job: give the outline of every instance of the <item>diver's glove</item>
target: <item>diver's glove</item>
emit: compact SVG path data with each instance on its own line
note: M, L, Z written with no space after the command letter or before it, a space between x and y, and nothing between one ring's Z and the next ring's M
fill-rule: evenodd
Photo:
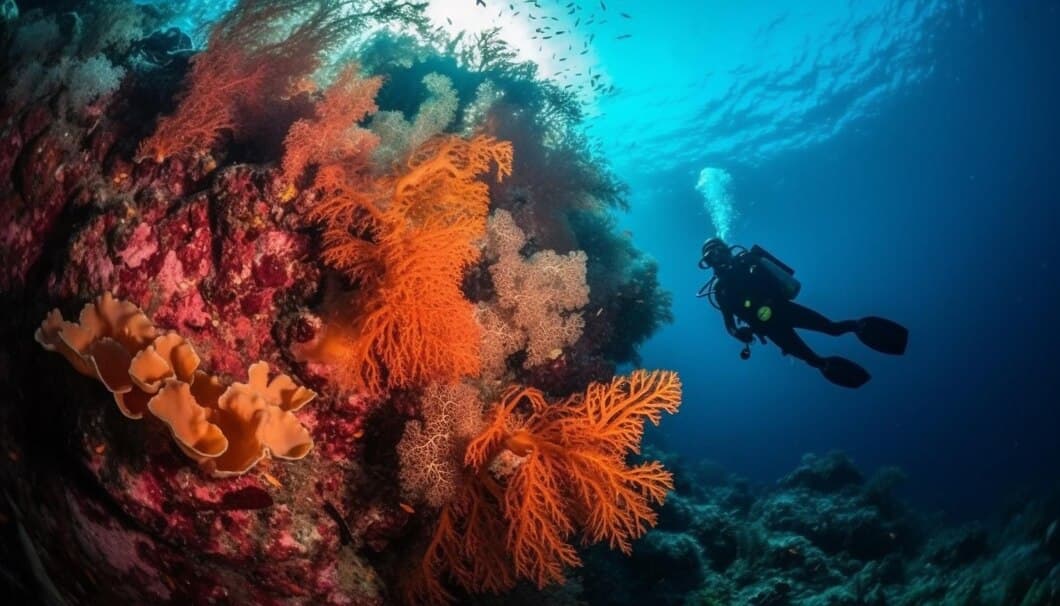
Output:
M750 344L754 338L754 334L752 328L748 326L743 326L736 329L734 335L737 339L746 344Z

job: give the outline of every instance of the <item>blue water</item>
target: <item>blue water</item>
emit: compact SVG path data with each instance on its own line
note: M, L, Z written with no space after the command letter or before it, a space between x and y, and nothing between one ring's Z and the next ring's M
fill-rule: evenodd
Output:
M659 260L662 285L674 293L675 323L658 333L642 350L645 366L679 369L686 389L680 420L667 424L661 435L668 446L693 457L706 457L759 481L772 482L808 451L846 450L864 468L898 464L909 473L908 497L960 517L984 515L1015 494L1056 487L1060 472L1060 373L1057 369L1060 251L1055 240L1060 224L1060 146L1060 2L935 2L906 0L863 2L662 3L638 10L637 48L610 43L600 54L621 67L615 82L633 97L604 100L595 127L619 172L632 183L632 209L622 220L639 245ZM810 334L807 341L822 353L848 356L866 366L875 378L857 392L834 387L801 363L790 362L774 348L757 346L748 362L738 359L740 345L725 333L719 314L693 293L710 275L696 267L700 244L722 227L732 242L763 245L795 269L804 286L799 301L837 319L872 314L898 319L912 330L909 351L903 358L889 358L865 348L851 336L833 338ZM731 174L727 196L735 216L721 216L696 186L705 167Z

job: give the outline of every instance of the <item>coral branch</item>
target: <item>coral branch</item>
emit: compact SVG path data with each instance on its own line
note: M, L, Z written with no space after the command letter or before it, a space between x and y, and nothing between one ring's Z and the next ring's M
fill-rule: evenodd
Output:
M350 367L355 387L377 394L387 389L452 381L478 372L480 329L474 318L474 309L460 289L463 270L479 256L476 240L484 236L489 198L488 187L478 179L496 164L498 179L510 174L511 146L488 137L476 137L468 141L454 137L440 137L418 148L409 160L406 173L379 179L365 191L359 178L348 173L345 181L339 177L332 196L325 199L312 216L325 222L325 260L361 284L366 293L361 300L353 337L342 358L328 361Z
M657 461L628 466L626 456L639 451L645 419L657 425L663 412L675 413L680 403L680 382L675 372L637 370L628 377L617 377L608 384L592 384L585 392L550 406L538 389L510 388L502 395L489 424L467 448L465 460L472 472L457 499L442 511L442 521L430 544L424 564L409 589L410 597L428 595L439 604L449 599L437 577L445 573L471 592L500 591L511 588L517 578L529 579L540 587L564 581L564 570L582 562L570 540L579 532L585 545L605 541L613 548L629 554L632 542L657 522L651 504L661 504L672 485L672 477Z

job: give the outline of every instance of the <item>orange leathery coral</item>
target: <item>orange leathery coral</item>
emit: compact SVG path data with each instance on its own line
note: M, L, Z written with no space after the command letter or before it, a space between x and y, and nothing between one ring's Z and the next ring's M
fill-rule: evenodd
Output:
M445 508L421 566L407 591L408 600L444 603L450 599L439 579L445 572L470 591L501 591L511 588L519 577L529 579L539 586L564 581L564 568L581 565L579 556L569 541L579 531L585 544L604 542L628 554L633 540L655 524L656 516L650 505L661 503L672 486L671 476L657 461L628 466L625 456L638 452L645 419L657 425L663 412L675 413L680 403L680 382L675 372L638 370L628 376L590 385L584 394L579 394L550 405L538 389L512 387L502 395L488 427L468 447L464 458L472 474L465 483L462 494ZM494 473L495 464L506 456L505 473Z
M261 361L250 366L248 382L228 385L198 369L200 360L192 345L175 332L160 333L141 310L133 304L116 300L107 292L82 309L79 323L65 322L57 309L49 313L34 336L45 349L60 353L80 371L99 380L112 392L121 412L129 418L141 419L146 411L166 423L181 450L218 476L242 474L267 455L289 459L301 459L312 449L312 439L292 413L316 397L315 392L299 385L283 373L270 380L268 364Z
M293 460L303 458L312 448L313 442L308 432L291 412L298 409L315 397L315 392L295 385L290 378L282 374L268 382L268 363L258 362L250 366L248 383L234 383L225 390L216 401L205 404L212 409L210 419L220 427L229 441L229 449L219 456L203 463L216 475L238 475L244 473L266 456Z
M113 395L122 413L129 418L138 419L142 417L149 395L138 390L128 371L135 356L155 339L157 330L142 311L130 302L116 300L108 291L81 309L78 323L64 321L59 310L52 310L35 334L35 339L46 349L59 352L80 372L101 381Z
M268 455L288 459L299 459L308 454L313 444L311 437L291 413L270 405L262 395L250 390L232 385L220 398L210 418L220 427L229 441L229 448L218 457L204 461L205 466L216 476L239 475L247 471Z
M270 381L268 364L260 361L248 367L248 383L234 383L232 387L246 390L263 397L268 404L286 411L296 411L313 399L317 395L312 390L295 384L291 378L283 374L278 375Z
M192 393L191 386L187 383L171 379L167 379L157 395L150 400L148 407L152 413L168 425L174 438L185 453L198 460L221 456L228 448L229 443L220 427L208 421L209 409L200 406Z
M174 377L185 383L190 383L200 362L199 358L193 347L176 333L169 333L156 338L152 344L135 355L128 368L128 372L134 383L147 393L156 393L161 388L163 381Z

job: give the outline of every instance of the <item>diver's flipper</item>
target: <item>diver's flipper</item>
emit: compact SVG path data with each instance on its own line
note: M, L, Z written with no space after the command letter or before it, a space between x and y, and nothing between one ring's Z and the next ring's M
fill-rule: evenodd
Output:
M892 321L879 317L869 316L858 320L857 336L864 344L880 352L895 355L905 354L908 338L908 329Z
M837 385L850 388L857 388L865 384L871 377L869 373L863 368L857 364L847 359L837 356L833 356L822 359L824 363L820 368L821 373L831 382Z

